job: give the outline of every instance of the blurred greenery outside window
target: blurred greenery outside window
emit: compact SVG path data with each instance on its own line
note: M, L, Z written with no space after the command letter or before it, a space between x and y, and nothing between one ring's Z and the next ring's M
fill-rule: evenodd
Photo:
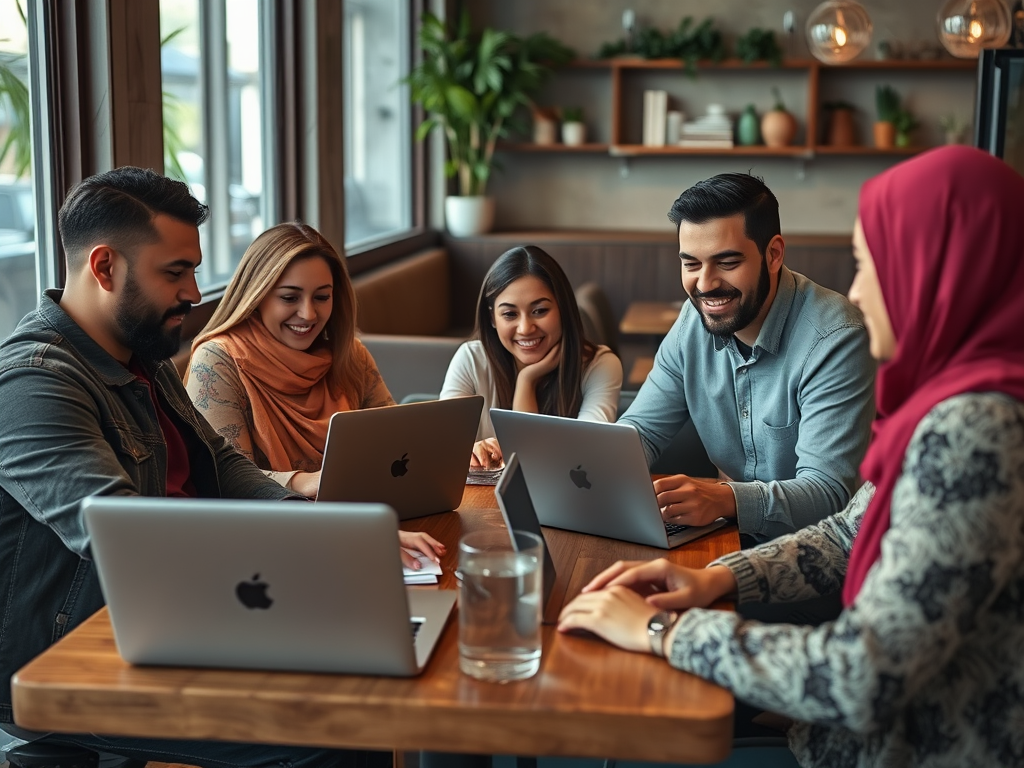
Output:
M196 197L211 206L211 217L200 229L204 260L197 277L201 290L227 283L250 242L265 229L262 202L264 194L261 113L262 91L260 83L260 16L259 0L160 0L163 127L165 173L188 183Z
M36 280L35 207L32 188L30 108L28 84L28 39L25 0L0 0L0 17L4 22L0 29L0 338L6 337L22 317L36 306L38 295Z

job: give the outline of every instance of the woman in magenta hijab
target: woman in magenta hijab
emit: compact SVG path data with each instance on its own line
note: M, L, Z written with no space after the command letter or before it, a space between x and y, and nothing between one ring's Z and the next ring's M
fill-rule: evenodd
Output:
M864 313L873 355L881 362L876 383L879 414L861 475L867 480L846 509L819 524L753 549L730 554L702 570L683 569L665 562L619 563L597 577L561 614L559 630L587 629L623 648L666 656L673 666L717 682L748 703L792 718L788 742L803 766L1024 766L1024 179L999 160L972 148L947 146L900 164L863 185L853 242L858 271L849 295ZM842 591L845 609L836 621L817 627L758 624L728 612L702 609L717 600L784 602Z

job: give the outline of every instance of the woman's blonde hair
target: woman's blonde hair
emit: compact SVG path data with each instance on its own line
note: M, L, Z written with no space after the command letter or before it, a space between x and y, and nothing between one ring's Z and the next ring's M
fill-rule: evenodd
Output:
M192 343L192 353L204 342L235 327L252 316L288 267L298 260L320 257L328 264L333 276L333 309L326 323L324 333L313 342L311 349L326 348L332 353L332 364L328 377L328 384L335 397L343 393L356 403L362 400L362 379L353 350L355 343L356 305L355 294L345 261L331 244L314 228L298 222L277 224L258 236L246 250L235 273L210 321Z

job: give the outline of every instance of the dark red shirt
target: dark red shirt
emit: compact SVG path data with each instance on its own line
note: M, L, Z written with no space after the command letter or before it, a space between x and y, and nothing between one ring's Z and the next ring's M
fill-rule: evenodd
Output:
M177 427L161 406L159 400L145 371L133 356L128 369L147 387L157 413L158 421L166 444L167 458L166 496L171 497L196 497L196 491L190 477L191 472L189 457L186 445Z

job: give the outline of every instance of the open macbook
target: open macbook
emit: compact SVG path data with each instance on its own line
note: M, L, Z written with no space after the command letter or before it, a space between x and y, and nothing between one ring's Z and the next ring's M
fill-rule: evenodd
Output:
M573 419L495 409L490 410L492 421L503 454L515 452L522 467L539 521L545 525L663 548L673 548L726 525L727 521L720 519L706 526L685 526L666 524L662 517L638 433L631 425L590 422Z
M395 512L385 505L115 496L87 498L81 503L100 582L107 603L119 653L129 663L408 676L421 672L455 603L455 590L407 589L403 582Z
M542 584L544 603L543 612L546 616L557 575L553 559L530 496L523 472L516 454L506 455L504 470L495 488L495 497L511 539L513 547L519 550L519 544L514 532L523 531L537 535L543 541L544 553Z
M465 488L468 467L483 405L483 396L462 397L335 413L330 420L317 501L378 502L390 505L402 520L455 509L460 504Z

